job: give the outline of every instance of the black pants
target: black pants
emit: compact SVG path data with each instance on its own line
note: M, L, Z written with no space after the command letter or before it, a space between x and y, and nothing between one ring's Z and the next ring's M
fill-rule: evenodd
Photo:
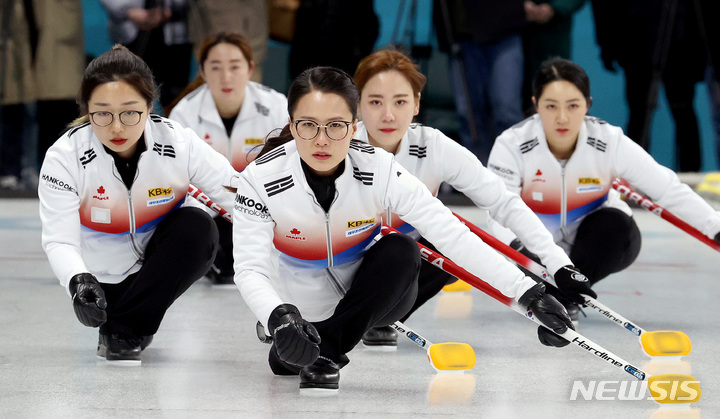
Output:
M641 245L641 237L640 232L633 218L614 208L603 208L592 213L585 217L578 228L576 238L569 256L577 268L586 275L593 284L611 274L627 268L638 256Z
M61 135L65 129L79 114L78 107L73 99L59 99L57 100L39 100L37 103L38 141L37 164L39 169L42 165L47 151Z
M677 171L686 172L694 172L699 171L701 166L700 143L700 137L697 118L694 108L695 86L698 80L692 75L682 71L684 65L682 61L676 62L668 61L668 67L663 75L662 81L671 113L675 123L675 141L677 160ZM632 139L648 150L651 125L646 125L646 121L654 110L649 108L647 102L652 80L652 70L641 66L625 68L626 84L626 97L629 108L629 117L627 129L627 135Z
M101 284L107 299L108 321L100 327L100 334L124 333L139 336L153 335L157 331L165 313L172 303L206 272L212 262L216 252L218 240L218 233L214 222L208 214L198 208L181 208L170 213L164 220L160 222L147 247L142 268L119 284Z
M416 242L408 236L400 234L391 234L382 238L368 250L363 260L350 288L338 304L332 316L325 320L313 323L321 336L320 354L344 365L347 361L345 354L353 349L360 341L365 331L370 327L388 325L404 316L414 305L418 291L418 275L421 263L420 253Z
M457 278L423 259L421 265L418 282L418 294L415 303L409 312L399 320L404 322L420 307L433 297L439 293L445 285L455 282ZM434 251L438 250L425 239L421 237L419 241L420 243Z
M0 114L0 176L14 176L20 178L22 167L22 146L24 138L24 127L25 105L21 104L15 104L11 105L1 105Z
M232 224L222 217L217 217L213 218L218 229L219 235L219 246L213 265L219 270L222 275L232 275L234 271L233 264L233 245Z

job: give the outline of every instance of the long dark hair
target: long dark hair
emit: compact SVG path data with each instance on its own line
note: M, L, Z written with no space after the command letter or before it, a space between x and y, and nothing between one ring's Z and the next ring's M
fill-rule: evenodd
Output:
M239 48L249 65L252 65L253 59L253 53L252 48L247 39L238 33L230 32L219 32L205 38L198 49L197 60L201 69L203 69L208 56L211 49L217 45L223 43L233 45ZM170 114L171 110L176 106L179 101L191 92L206 83L199 73L194 80L190 82L174 100L163 109L166 116Z
M590 94L590 83L589 78L584 69L572 61L558 57L554 57L544 61L534 78L532 87L533 95L537 101L539 100L546 86L552 82L557 81L566 81L576 86L586 99L588 108L591 106L592 100Z
M141 58L130 51L124 46L117 44L109 51L102 54L90 62L84 72L79 93L76 100L80 110L81 117L72 122L69 126L76 126L88 121L88 103L93 92L98 86L108 83L122 80L130 85L151 105L159 96L159 91L150 68Z
M290 86L287 97L288 101L288 113L291 118L298 103L303 96L315 91L337 94L343 98L351 111L353 120L357 119L357 111L360 94L352 77L342 70L331 67L315 67L306 70L297 77ZM257 157L261 156L275 148L294 139L288 123L278 134L276 130L269 134L263 147Z

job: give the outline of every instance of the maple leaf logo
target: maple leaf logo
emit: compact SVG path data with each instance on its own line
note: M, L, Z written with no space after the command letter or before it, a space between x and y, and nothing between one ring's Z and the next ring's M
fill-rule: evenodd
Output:
M301 233L297 228L294 228L289 232L294 235L299 235Z
M536 172L535 176L542 176L542 173L540 169L538 169L537 174Z
M204 139L206 140L210 139L210 138L209 134L205 134Z
M105 190L103 186L100 186L97 190L98 193L102 195L103 194L105 193Z

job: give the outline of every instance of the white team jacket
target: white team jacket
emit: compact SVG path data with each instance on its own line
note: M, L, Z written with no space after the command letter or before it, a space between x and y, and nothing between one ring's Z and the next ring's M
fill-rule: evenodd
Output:
M394 159L412 174L420 179L434 195L438 193L441 183L446 182L472 200L478 207L488 210L490 216L515 233L532 252L538 255L550 272L554 273L563 266L573 264L561 248L554 245L553 238L537 217L515 193L508 191L501 179L481 164L474 154L445 135L439 130L417 124L412 124L401 141ZM385 217L391 220L390 225L407 234L412 233L415 229L410 225L405 223L395 214ZM356 135L361 141L369 142L365 125L360 121Z
M508 296L518 298L535 283L498 254L460 223L440 201L434 198L423 184L394 160L392 154L353 139L345 164L345 170L336 181L336 196L327 214L318 203L305 178L294 140L285 144L255 160L241 174L233 212L235 281L248 305L262 323L266 324L270 314L277 305L286 302L296 305L306 320L319 322L331 316L337 303L350 286L363 255L379 231L382 215L390 209L415 227L445 255ZM277 272L273 269L271 257L274 246L280 252Z
M49 149L41 169L38 191L42 226L42 244L54 273L66 289L71 277L78 273L91 272L103 283L118 283L141 268L145 248L157 225L169 213L182 205L191 182L222 206L231 207L234 195L223 187L231 185L236 173L225 158L199 139L194 132L158 115L151 115L147 120L143 136L148 149L139 158L136 176L131 190L127 189L116 168L114 161L94 134L89 122L68 131Z
M631 210L612 187L613 180L618 177L624 178L633 186L643 191L655 202L687 222L711 238L720 231L720 215L688 186L682 183L674 172L657 163L652 157L623 133L622 129L592 116L586 116L580 131L575 151L564 168L549 150L539 115L534 115L503 132L496 140L489 158L488 167L503 179L510 190L520 195L525 202L538 216L552 234L556 242L569 251L575 238L577 228L584 216L598 208L615 207L632 216ZM505 231L505 242L513 238ZM499 234L501 229L494 225L493 231Z
M193 130L210 145L221 154L225 155L237 171L242 171L260 150L260 146L264 143L266 136L275 129L282 128L288 123L287 100L284 95L266 86L251 81L246 85L244 102L239 114L233 126L232 137L229 138L207 84L204 84L183 98L170 112L169 118L178 121L184 126Z

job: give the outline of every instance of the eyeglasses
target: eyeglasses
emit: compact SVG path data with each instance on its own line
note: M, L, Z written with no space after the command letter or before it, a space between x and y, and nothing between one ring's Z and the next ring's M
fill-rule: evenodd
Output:
M339 141L344 139L347 135L349 131L349 126L353 122L341 121L334 121L330 122L325 125L320 125L316 122L311 120L295 120L293 122L298 136L305 140L313 140L319 134L320 128L324 128L326 136L333 141Z
M135 126L140 122L143 111L127 110L119 113L119 119L122 124L128 126ZM112 124L115 114L107 111L99 111L95 112L89 113L90 117L95 125L102 127Z

